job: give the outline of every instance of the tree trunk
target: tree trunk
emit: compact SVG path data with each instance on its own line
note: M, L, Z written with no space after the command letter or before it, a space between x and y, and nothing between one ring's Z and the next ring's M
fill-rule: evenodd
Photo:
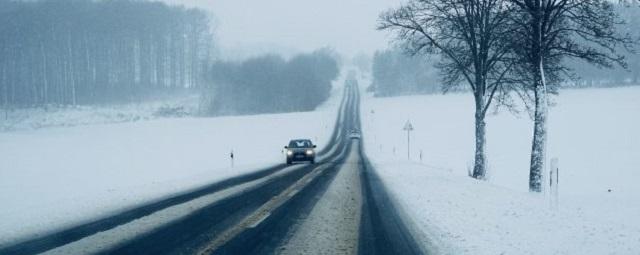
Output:
M44 43L40 41L40 51L42 59L42 67L43 91L42 95L43 99L43 102L45 105L49 103L48 99L49 89L49 83L47 74L48 70L47 63L47 56L44 49Z
M532 192L542 192L542 177L545 168L547 135L547 118L548 110L546 84L542 62L541 60L539 67L536 72L535 83L535 107L534 130L532 146L530 170L529 185L529 190Z
M544 51L545 47L544 42L543 22L544 18L543 11L543 1L536 0L534 6L534 11L532 23L533 47L533 57L532 68L535 70L533 80L533 86L535 101L534 126L530 166L529 187L530 192L541 192L543 175L545 169L546 153L547 131L547 116L548 110L546 80L544 69Z
M8 101L8 92L7 75L6 68L7 70L6 63L7 62L3 62L2 67L2 76L3 94L4 104L5 116L5 120L8 120L8 114L9 110Z
M480 73L476 73L475 76L476 91L474 91L475 109L475 156L473 178L478 179L485 179L486 173L486 155L485 151L486 145L486 136L485 109L486 99L486 81ZM475 70L481 70L481 65L478 60L475 64Z
M475 161L474 165L473 178L480 179L484 179L486 172L486 155L485 151L486 145L486 139L485 135L486 125L483 112L482 107L476 108L475 121Z
M67 47L69 56L69 62L68 60L69 68L69 77L71 81L71 97L72 105L75 106L77 105L77 100L76 83L75 79L74 62L72 47L71 42L71 35L69 34L67 43Z

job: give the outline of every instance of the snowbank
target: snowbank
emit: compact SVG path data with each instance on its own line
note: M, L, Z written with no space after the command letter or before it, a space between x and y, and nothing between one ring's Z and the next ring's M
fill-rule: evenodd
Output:
M558 210L552 209L547 196L528 193L528 170L532 123L526 114L517 117L505 112L487 118L489 174L489 182L478 182L466 176L473 163L473 97L465 94L417 96L378 99L369 97L363 98L362 112L366 151L385 183L412 220L424 243L433 242L440 245L443 253L458 254L638 254L640 250L640 186L636 183L640 176L640 87L570 90L562 91L550 113L549 155L560 159L560 201ZM413 123L411 161L407 160L406 132L401 129L408 118Z
M307 112L234 117L163 119L129 123L41 129L0 133L0 240L0 246L50 231L112 214L124 209L219 180L284 162L282 149L289 139L307 137L318 142L319 149L325 146L331 135L342 95L342 82L338 81L329 101L313 112ZM233 150L236 164L232 170L229 154Z

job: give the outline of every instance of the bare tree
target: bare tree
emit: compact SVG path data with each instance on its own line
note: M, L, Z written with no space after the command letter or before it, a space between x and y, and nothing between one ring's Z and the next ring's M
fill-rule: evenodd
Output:
M510 48L505 37L510 34L509 5L503 0L411 0L402 7L385 12L380 17L381 21L378 28L395 32L398 41L402 43L411 54L423 53L440 55L441 61L438 66L441 70L445 87L445 92L452 87L466 83L472 91L475 101L475 160L473 178L484 179L486 171L486 157L485 118L487 111L496 97L496 93L500 93L505 86L506 76L510 68L510 62L507 58L510 54Z
M609 67L616 63L624 66L624 58L616 52L616 48L621 45L629 45L628 37L618 35L614 29L617 21L617 17L611 2L607 0L509 0L516 9L514 13L514 22L519 28L513 37L519 47L515 48L517 54L520 58L518 69L523 76L528 78L525 83L527 89L533 94L534 105L534 131L532 145L529 185L530 191L541 192L542 178L546 157L547 129L548 97L550 91L547 81L552 80L557 80L561 73L567 71L562 60L566 57L577 58L600 66Z

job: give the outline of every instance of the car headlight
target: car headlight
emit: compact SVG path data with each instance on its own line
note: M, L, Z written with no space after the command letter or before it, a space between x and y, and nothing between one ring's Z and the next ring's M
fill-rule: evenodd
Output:
M291 150L287 150L287 155L291 156L293 153Z
M308 155L312 155L313 154L313 150L307 150L306 153Z

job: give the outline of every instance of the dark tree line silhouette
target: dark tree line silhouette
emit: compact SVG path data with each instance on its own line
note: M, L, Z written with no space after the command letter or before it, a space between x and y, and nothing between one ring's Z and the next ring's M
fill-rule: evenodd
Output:
M0 101L4 107L28 107L48 105L71 105L137 101L160 91L200 87L202 78L213 43L207 15L200 10L166 5L162 3L131 0L106 0L102 1L70 0L14 1L2 0L0 4Z
M212 64L209 76L213 86L209 89L206 112L212 115L222 115L268 113L303 111L311 111L328 98L332 87L332 81L336 79L339 73L338 63L332 52L328 50L321 50L308 54L300 54L287 61L280 56L274 55L269 55L252 58L241 62L233 62L221 61Z
M419 55L412 56L404 53L398 49L388 49L390 50L378 51L374 54L372 66L372 87L370 87L376 97L382 97L413 94L435 93L440 92L443 88L440 83L439 77L434 65L423 56Z
M627 68L616 66L612 69L595 66L579 61L568 61L569 68L575 73L576 79L569 80L564 86L569 87L612 87L619 86L640 85L640 52L636 51L625 54L625 59L627 63ZM623 4L614 6L616 11L627 23L617 24L617 29L622 32L630 34L632 38L640 41L640 8L627 8L627 5ZM620 47L619 52L624 50Z

